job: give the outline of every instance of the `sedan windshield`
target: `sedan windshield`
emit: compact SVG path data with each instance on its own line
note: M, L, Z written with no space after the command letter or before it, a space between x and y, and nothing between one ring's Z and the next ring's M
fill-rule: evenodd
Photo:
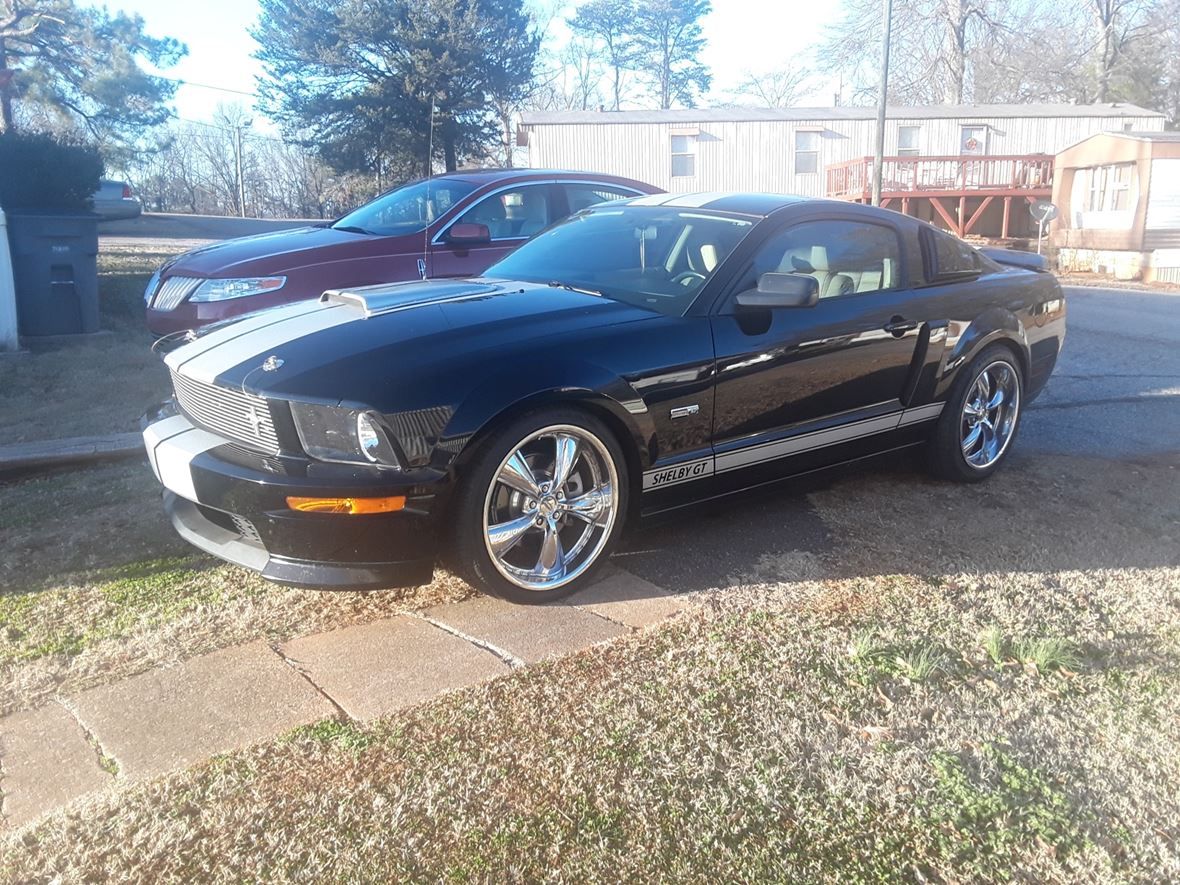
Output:
M419 232L474 190L475 185L464 181L441 178L415 182L385 193L338 220L332 225L335 229L386 236L394 236Z
M545 231L484 272L487 277L545 283L592 292L671 315L682 315L706 282L752 227L751 220L697 210L679 208L623 205L582 212Z

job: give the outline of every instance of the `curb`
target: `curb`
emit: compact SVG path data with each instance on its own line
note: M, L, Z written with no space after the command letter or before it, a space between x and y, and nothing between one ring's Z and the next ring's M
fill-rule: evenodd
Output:
M142 438L139 433L130 432L108 435L70 438L0 446L0 477L64 466L82 466L105 461L134 457L144 453Z

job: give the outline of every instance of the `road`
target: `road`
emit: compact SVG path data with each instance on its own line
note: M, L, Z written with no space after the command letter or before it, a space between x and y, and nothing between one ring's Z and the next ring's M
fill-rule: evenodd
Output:
M183 240L188 241L219 240L293 228L322 222L318 220L284 219L261 219L162 213L145 213L136 218L107 221L99 223L99 238L149 240Z
M1067 287L1067 337L1062 357L1046 391L1029 408L1018 445L1026 451L1082 454L1116 458L1136 458L1180 451L1180 295L1083 287Z
M1014 453L1023 458L1078 454L1112 459L1112 469L1122 469L1118 462L1180 453L1180 295L1084 287L1067 287L1067 335L1063 355L1047 388L1027 409ZM693 509L680 518L628 534L617 556L619 564L661 586L701 589L725 585L733 575L745 572L763 555L800 551L818 554L829 546L829 529L807 502L806 491L834 481L842 472L833 471L763 492L735 497L726 504ZM885 470L903 483L913 479L914 462L895 458L862 469Z

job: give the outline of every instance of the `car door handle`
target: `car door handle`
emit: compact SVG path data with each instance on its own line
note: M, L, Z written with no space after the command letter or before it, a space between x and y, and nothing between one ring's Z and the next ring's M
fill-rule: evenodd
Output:
M900 316L894 316L884 327L884 331L888 332L896 337L900 337L906 333L919 327L919 321L907 320Z

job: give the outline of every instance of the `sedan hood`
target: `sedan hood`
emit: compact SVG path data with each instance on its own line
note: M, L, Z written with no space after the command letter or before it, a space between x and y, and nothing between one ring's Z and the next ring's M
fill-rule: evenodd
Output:
M415 248L421 252L421 236L379 238L369 235L337 230L327 226L308 226L227 240L200 247L180 256L167 266L170 275L205 277L232 277L280 274L308 265L368 256L372 254L374 241L380 238L388 254Z
M165 357L170 368L194 380L275 397L335 403L378 385L385 392L396 387L409 389L448 374L480 371L506 356L551 348L566 335L592 328L660 317L657 313L595 295L529 282L476 279L401 283L329 292L317 301L292 304L215 327Z

